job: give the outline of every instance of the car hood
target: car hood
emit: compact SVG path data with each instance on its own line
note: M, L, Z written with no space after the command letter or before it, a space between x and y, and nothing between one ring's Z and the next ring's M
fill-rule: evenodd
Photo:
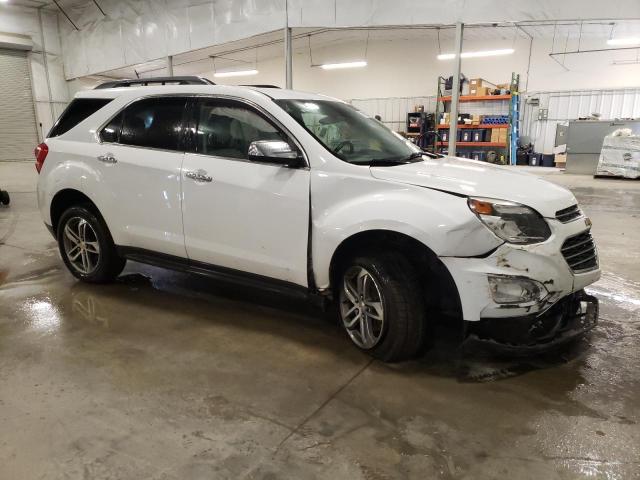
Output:
M532 207L545 217L555 217L555 211L577 204L575 198L569 190L539 178L534 175L518 170L512 166L499 166L477 161L452 157L446 157L434 159L423 157L424 161L389 167L371 167L371 174L378 179L409 184L467 196L475 196L512 201Z

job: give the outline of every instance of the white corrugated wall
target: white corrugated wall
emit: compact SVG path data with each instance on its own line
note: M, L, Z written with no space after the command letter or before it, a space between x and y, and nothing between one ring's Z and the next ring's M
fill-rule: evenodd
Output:
M362 99L353 99L349 101L353 106L372 116L380 115L383 122L390 128L396 131L406 131L406 123L407 113L414 112L417 105L423 105L426 112L435 112L435 96L426 96L424 97L404 97L384 98ZM479 101L460 103L459 108L460 113L495 115L505 115L509 113L509 103L506 101L495 101Z
M543 153L552 153L554 147L556 128L558 124L590 115L594 113L599 113L601 119L606 120L629 118L640 118L640 87L636 88L599 90L532 92L524 96L522 108L522 116L521 135L528 135L535 145L535 151ZM541 108L548 108L548 120L538 120L538 113ZM527 99L537 98L539 102L538 106L527 104Z
M407 113L415 111L415 107L419 105L423 105L426 112L433 112L435 109L435 96L426 96L424 97L405 97L383 98L357 99L350 100L350 103L355 107L371 116L380 115L383 122L390 128L395 131L406 131L406 125Z
M557 124L596 113L600 113L603 120L627 118L640 118L640 87L635 88L598 90L562 91L532 92L522 96L521 120L521 136L529 136L535 144L535 151L542 153L552 153L554 145ZM371 116L378 114L389 127L398 131L406 131L406 114L414 111L415 105L424 105L426 111L431 112L435 111L435 96L421 97L354 99L349 102ZM460 104L461 113L479 113L492 114L509 113L501 110L508 108L505 102L495 102L472 102ZM538 120L538 112L540 108L548 108L548 120ZM536 106L527 103L527 98L537 98L540 104Z

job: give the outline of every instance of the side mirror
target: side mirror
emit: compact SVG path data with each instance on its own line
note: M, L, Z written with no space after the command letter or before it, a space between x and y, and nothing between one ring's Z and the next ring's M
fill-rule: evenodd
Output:
M118 135L118 131L112 127L111 126L107 126L101 131L99 135L102 142L105 143L114 143L117 141Z
M304 165L303 159L299 152L291 147L287 142L280 140L259 140L250 143L248 150L248 159L252 161L266 163L276 163L291 168L298 168Z

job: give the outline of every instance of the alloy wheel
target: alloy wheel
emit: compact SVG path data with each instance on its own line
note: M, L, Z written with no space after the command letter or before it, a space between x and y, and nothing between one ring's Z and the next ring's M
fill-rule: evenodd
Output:
M81 217L72 217L64 224L63 235L63 242L65 253L69 262L78 272L86 275L91 273L97 268L100 258L100 247L97 235L91 224Z
M384 302L379 285L371 273L361 266L353 266L344 274L340 296L340 311L343 324L353 342L361 348L366 349L372 348L381 340L384 328Z

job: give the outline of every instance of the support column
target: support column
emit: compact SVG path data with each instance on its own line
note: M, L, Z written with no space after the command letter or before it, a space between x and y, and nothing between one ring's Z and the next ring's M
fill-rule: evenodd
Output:
M285 53L284 51L285 59L286 85L286 89L292 89L292 53L291 28L287 26L285 29Z
M173 59L173 55L172 57L171 55L167 57L167 70L168 76L174 76Z
M448 153L451 156L456 156L457 125L460 87L461 59L463 37L463 32L464 24L461 22L457 22L456 25L455 41L453 83L451 101L450 124L449 132Z

